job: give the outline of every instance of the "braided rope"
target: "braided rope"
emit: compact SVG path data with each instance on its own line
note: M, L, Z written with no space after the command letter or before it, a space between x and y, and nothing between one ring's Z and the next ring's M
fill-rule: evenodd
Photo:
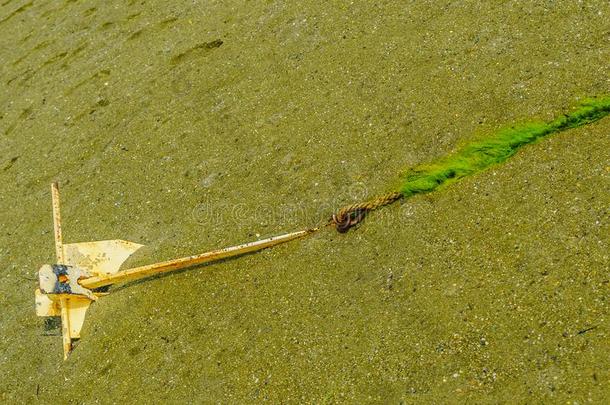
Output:
M542 138L565 130L582 126L596 121L610 114L610 96L585 100L574 111L563 115L549 122L532 122L504 128L489 136L473 143L466 145L455 153L442 158L435 162L414 168L404 177L401 192L395 192L384 195L365 202L346 206L337 211L328 222L328 226L334 225L339 232L347 232L349 228L361 222L368 212L393 202L401 198L434 191L440 187L463 178L485 170L494 165L502 163L515 154L521 147L534 142Z
M347 232L350 228L363 220L367 213L383 206L388 205L398 200L403 197L403 194L399 192L392 192L361 203L357 203L346 206L340 209L333 215L330 223L334 223L335 226L338 232L342 233Z

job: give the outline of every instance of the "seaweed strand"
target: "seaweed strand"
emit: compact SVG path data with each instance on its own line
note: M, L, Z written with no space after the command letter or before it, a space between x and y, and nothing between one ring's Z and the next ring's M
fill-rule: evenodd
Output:
M585 100L573 112L561 116L549 122L530 122L501 129L486 138L466 145L455 153L428 164L421 165L406 172L399 190L367 201L346 206L338 210L329 221L329 225L334 225L339 232L346 232L353 226L361 222L368 213L380 207L417 194L428 193L445 186L465 177L485 170L495 165L502 163L515 154L521 147L535 142L545 137L565 130L582 126L596 121L610 114L610 97Z
M521 147L535 142L545 137L565 130L582 126L597 121L610 113L610 97L587 100L581 104L572 112L547 123L541 122L530 122L502 129L486 138L469 144L452 154L432 163L422 165L408 171L404 177L400 191L404 198L417 194L427 193L465 177L485 170L494 165L502 163L515 154Z

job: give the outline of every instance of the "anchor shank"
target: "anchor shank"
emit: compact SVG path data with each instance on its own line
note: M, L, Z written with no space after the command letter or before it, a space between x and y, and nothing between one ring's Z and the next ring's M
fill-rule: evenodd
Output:
M178 270L197 265L244 254L260 250L298 238L311 234L316 229L310 229L286 234L257 241L212 251L201 254L128 269L112 274L96 276L80 280L79 284L88 289L93 289L121 282L133 281L154 275Z

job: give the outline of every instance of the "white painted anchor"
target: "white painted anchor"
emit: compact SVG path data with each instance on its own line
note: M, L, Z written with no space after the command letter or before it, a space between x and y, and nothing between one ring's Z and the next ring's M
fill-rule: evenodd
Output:
M80 338L86 312L91 302L108 293L96 291L96 289L117 283L137 280L154 275L173 271L209 262L256 251L308 235L314 232L317 228L285 234L257 241L163 262L123 270L119 269L127 258L144 245L122 240L110 240L64 244L62 239L58 184L51 184L55 242L57 263L52 265L43 265L39 271L39 288L35 290L36 313L42 317L61 317L64 361L72 349L72 341Z

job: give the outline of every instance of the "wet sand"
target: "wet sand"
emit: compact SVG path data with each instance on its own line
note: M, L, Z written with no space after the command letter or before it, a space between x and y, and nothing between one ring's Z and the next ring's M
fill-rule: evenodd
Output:
M90 308L81 340L66 363L61 361L61 338L44 335L44 321L35 316L33 298L37 268L54 257L49 183L61 182L65 242L122 238L147 245L125 265L145 264L313 226L341 205L394 190L406 169L445 156L465 143L515 121L553 118L584 97L610 93L609 2L506 2L494 5L475 1L367 2L192 2L30 2L13 0L0 4L0 261L3 271L0 280L0 397L1 401L107 403L114 401L232 403L464 403L600 403L610 395L608 271L610 267L610 119L563 133L523 149L507 163L428 195L418 196L371 214L359 228L341 236L332 230L257 254L119 288Z

